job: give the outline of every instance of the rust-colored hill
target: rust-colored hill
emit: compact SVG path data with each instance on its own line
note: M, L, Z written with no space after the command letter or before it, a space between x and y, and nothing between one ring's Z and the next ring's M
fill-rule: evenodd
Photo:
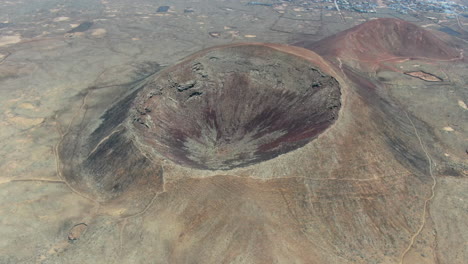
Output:
M323 56L336 56L342 58L373 62L373 61L388 60L401 57L408 58L424 58L442 60L450 60L458 58L460 54L458 50L444 42L432 33L416 25L406 21L390 18L381 18L367 22L314 43L303 41L295 44L313 50Z
M189 56L181 62L127 88L128 94L120 100L110 101L108 95L90 92L86 97L88 106L79 111L58 149L61 173L73 189L102 204L101 212L129 222L119 230L120 259L114 263L145 263L148 256L166 263L393 263L404 259L411 237L419 228L432 181L428 171L428 161L414 132L427 140L431 139L428 129L414 117L406 116L394 101L386 101L371 81L358 75L349 75L312 51L293 46L259 43L249 43L214 47ZM76 247L82 262L89 262L102 252ZM134 220L141 215L148 219L138 227ZM98 224L89 222L89 233L98 232L91 229ZM98 243L110 243L103 237Z

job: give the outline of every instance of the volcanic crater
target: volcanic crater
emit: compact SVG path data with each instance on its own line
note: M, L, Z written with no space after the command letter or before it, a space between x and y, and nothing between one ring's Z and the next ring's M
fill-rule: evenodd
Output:
M244 44L239 45L219 47L200 52L160 73L143 88L135 99L131 110L129 128L134 130L138 142L147 147L153 152L181 165L198 169L219 170L227 170L248 165L267 160L305 145L327 129L336 120L340 107L340 85L336 79L324 73L312 61L294 54L263 45Z
M135 73L127 72L133 81L114 86L101 81L71 99L70 111L57 114L57 129L62 136L55 149L58 175L77 194L93 202L83 208L83 199L76 199L77 203L67 204L76 197L64 195L58 180L31 186L53 186L56 200L68 202L57 218L66 221L54 222L55 214L40 219L72 229L70 233L58 232L46 225L55 242L61 234L68 246L46 261L64 263L72 259L94 263L97 258L124 263L145 263L149 258L165 263L229 263L433 263L463 263L463 211L451 201L464 199L462 180L463 168L454 145L464 146L454 133L449 140L433 131L446 121L445 113L460 114L462 101L450 104L446 92L457 94L462 88L463 53L440 41L428 31L417 27L419 37L414 37L414 27L401 20L378 19L317 42L312 39L297 46L264 43L232 44L201 51L168 68L161 69L157 63L140 64ZM412 60L431 72L446 72L453 89L437 89L424 83L410 89L400 67ZM376 78L380 70L393 71L388 85ZM456 164L459 172L441 173L440 164ZM306 144L301 150L271 159ZM31 187L25 184L24 194L33 195ZM84 231L76 236L76 223ZM119 249L120 255L102 248ZM454 220L447 230L447 216ZM124 78L125 73L112 69L110 77L117 71ZM69 244L71 232L77 242ZM21 186L18 182L1 186ZM429 99L431 111L423 102Z

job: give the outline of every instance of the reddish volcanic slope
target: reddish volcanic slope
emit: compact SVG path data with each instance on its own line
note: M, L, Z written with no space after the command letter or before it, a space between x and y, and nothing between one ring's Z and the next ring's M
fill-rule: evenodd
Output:
M297 46L301 46L315 51L323 56L336 56L349 59L356 59L362 61L372 61L390 59L395 57L416 58L425 58L443 60L447 60L454 59L459 57L459 52L454 48L450 46L432 33L414 24L402 20L390 18L382 18L367 22L314 43L307 42L307 41L296 43Z
M268 160L306 144L331 125L336 119L340 106L340 90L338 81L332 77L325 74L310 61L310 57L318 57L313 53L304 49L294 49L277 45L256 43L250 44L224 46L203 51L187 60L161 73L135 100L134 121L132 126L145 145L152 146L154 150L178 164L201 169L230 169Z

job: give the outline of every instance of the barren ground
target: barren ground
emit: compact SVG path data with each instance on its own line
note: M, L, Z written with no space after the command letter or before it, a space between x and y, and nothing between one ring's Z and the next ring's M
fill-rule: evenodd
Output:
M217 45L244 42L264 42L284 44L318 40L377 17L398 17L410 20L429 30L448 25L466 25L467 18L460 16L458 20L410 18L383 8L376 14L345 13L346 21L342 21L337 12L319 8L307 11L293 1L277 7L246 5L248 1L183 1L117 0L41 1L25 0L0 3L0 185L0 263L354 263L419 263L462 264L468 259L468 186L467 67L463 60L391 57L367 62L365 68L353 58L339 57L322 64L343 86L339 119L318 138L292 151L250 166L226 170L202 170L174 163L171 159L147 157L153 173L122 197L117 195L119 186L109 186L109 196L96 194L99 185L88 187L67 177L66 166L78 160L62 154L64 148L72 153L81 146L80 136L99 126L101 114L147 77L197 51ZM466 34L457 39L438 32L437 37L455 44L461 51L466 50ZM424 72L440 77L442 82L429 82L409 76L404 72ZM119 170L116 160L112 175L129 175L128 170ZM158 6L170 6L168 12L157 12ZM117 130L104 135L101 142L106 142Z

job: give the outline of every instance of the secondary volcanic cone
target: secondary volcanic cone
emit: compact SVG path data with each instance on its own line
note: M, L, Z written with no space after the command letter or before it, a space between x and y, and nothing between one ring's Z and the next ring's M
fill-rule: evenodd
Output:
M141 144L151 146L152 150L179 164L202 169L229 169L269 159L305 144L322 132L333 123L337 116L340 105L340 90L338 82L332 77L324 73L308 57L300 57L282 49L279 45L245 44L213 48L196 54L159 74L139 94L134 103L135 107L132 112L134 128Z
M349 29L316 42L308 41L302 41L295 44L312 50L323 56L338 57L345 59L349 59L361 61L368 63L399 58L422 58L442 60L451 60L459 58L460 52L456 49L443 41L431 32L421 27L409 22L403 20L391 18L381 18L372 20Z

